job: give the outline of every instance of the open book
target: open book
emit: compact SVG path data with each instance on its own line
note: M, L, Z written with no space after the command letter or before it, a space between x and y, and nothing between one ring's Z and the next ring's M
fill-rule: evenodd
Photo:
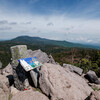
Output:
M18 60L21 65L25 70L25 71L29 71L33 69L41 66L42 64L38 61L36 57L28 57L30 58L26 58L20 59Z

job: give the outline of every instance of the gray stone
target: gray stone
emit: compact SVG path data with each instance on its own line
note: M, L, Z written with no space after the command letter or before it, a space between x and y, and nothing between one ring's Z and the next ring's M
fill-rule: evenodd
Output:
M0 70L2 67L2 62L0 60Z
M92 91L93 91L91 87L89 87L85 80L81 77L78 75L74 73L69 71L69 70L64 68L59 65L56 65L47 63L45 64L41 67L39 81L40 87L43 93L47 94L46 95L51 97L51 100L84 100L89 96Z
M13 73L12 67L10 63L2 70L2 74L7 76L8 75L12 75Z
M32 79L34 83L35 87L37 87L38 82L37 81L37 77L38 73L34 72L36 71L31 70L30 73Z
M89 80L90 83L100 84L100 82L95 72L90 70L90 71L86 73L85 78Z
M40 49L38 50L33 51L31 50L27 50L28 53L30 57L37 57L37 58L41 63L45 63L49 62L49 58L47 54L44 52L43 53Z
M16 93L18 94L13 95L12 99L10 100L49 100L48 97L47 97L43 94L37 91L33 91L32 89L30 90L25 91L21 92Z
M27 86L24 85L29 83L24 83L29 81L25 81L27 78L26 72L25 71L19 63L18 61L19 59L28 57L27 50L27 46L25 45L19 45L11 47L12 61L13 72L14 80L15 87L20 90L25 90L23 89Z
M49 55L49 59L48 63L55 64L57 64L53 58L52 55Z
M10 89L12 91L10 91L12 95L14 95L18 93L19 92L21 91L17 90L14 86L11 86Z
M8 100L10 90L9 92L9 82L7 77L3 75L0 75L0 100Z
M0 100L8 100L9 96L9 93L5 93L3 89L0 88Z
M9 82L8 78L4 75L1 75L0 73L0 81L3 85L4 83L9 89Z
M100 91L93 91L89 97L89 100L100 100Z
M72 65L70 64L63 64L63 67L66 68L70 71L76 73L80 75L82 75L83 69L80 68Z

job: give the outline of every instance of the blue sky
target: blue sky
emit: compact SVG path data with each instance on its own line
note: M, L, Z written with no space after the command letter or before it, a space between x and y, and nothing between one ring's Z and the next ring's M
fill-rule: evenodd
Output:
M0 39L9 39L22 35L37 36L51 39L60 40L64 40L74 42L84 43L93 44L99 44L100 42L100 0L0 0Z

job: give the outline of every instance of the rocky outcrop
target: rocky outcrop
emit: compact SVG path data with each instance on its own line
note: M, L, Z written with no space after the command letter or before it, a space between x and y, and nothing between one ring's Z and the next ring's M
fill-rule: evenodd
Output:
M74 73L73 73L66 69L66 70L62 67L59 65L49 64L45 63L47 64L44 64L41 68L39 81L40 87L43 92L44 93L48 96L51 97L51 100L83 100L87 98L90 94L92 90L87 84L85 80L78 75Z
M7 78L8 77L3 76L5 75L0 75L0 100L8 100L10 90L9 92L9 82Z
M14 95L13 96L11 100L49 100L46 96L41 93L37 91L29 90L21 92L20 92Z
M5 86L9 87L9 81L7 77L3 75L0 74L0 81L1 83L7 85Z
M0 70L2 67L2 62L0 60Z
M29 57L37 57L39 61L43 64L45 63L49 63L56 64L55 60L53 59L52 55L49 55L49 56L44 52L39 49L40 50L33 50L35 51L29 50L27 50L27 51L29 55Z
M4 92L4 90L0 88L0 100L8 100L9 96L9 94Z
M46 53L41 51L40 49L38 50L33 51L31 50L27 50L27 46L25 45L18 45L11 47L12 61L13 74L14 78L14 83L16 88L20 90L23 90L28 87L29 83L28 81L28 77L31 77L28 75L27 74L27 73L22 67L19 63L18 60L22 58L33 57L37 57L38 60L42 63L51 63L55 64L54 63L56 64L52 56L49 57ZM34 70L36 69L32 70L31 69L30 74L32 78L33 82L36 88L38 85L38 76L39 76L37 71Z
M20 90L24 90L27 86L25 85L29 84L28 81L27 74L20 64L19 64L18 60L22 58L27 58L28 56L27 50L27 46L25 45L19 45L11 47L12 61L13 74L14 80L14 84L16 88Z
M100 100L100 91L93 91L90 96L89 99L90 100Z
M11 64L10 63L2 70L2 74L5 75L13 75L13 72Z
M47 63L56 64L57 64L53 58L52 55L47 56L49 57L49 62Z
M91 86L94 90L100 90L100 84L88 83L90 87Z
M27 50L28 53L30 57L37 57L38 59L41 63L45 63L49 62L49 60L48 56L44 51L43 53L40 49L38 50L33 51L31 50Z
M14 86L11 86L10 89L10 93L13 95L17 94L17 93L21 91L17 90Z
M82 75L83 69L80 68L72 65L70 64L63 64L63 67L66 68L70 71L76 73L80 75Z
M90 71L86 73L85 78L88 79L90 83L100 84L100 81L99 81L97 76L95 72L90 70Z

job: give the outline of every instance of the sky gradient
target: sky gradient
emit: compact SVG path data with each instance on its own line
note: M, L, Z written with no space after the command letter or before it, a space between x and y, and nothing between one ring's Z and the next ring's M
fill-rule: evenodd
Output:
M0 0L0 39L9 39L14 38L18 36L24 35L35 36L51 39L60 40L64 40L68 41L81 43L96 44L100 44L100 0Z

